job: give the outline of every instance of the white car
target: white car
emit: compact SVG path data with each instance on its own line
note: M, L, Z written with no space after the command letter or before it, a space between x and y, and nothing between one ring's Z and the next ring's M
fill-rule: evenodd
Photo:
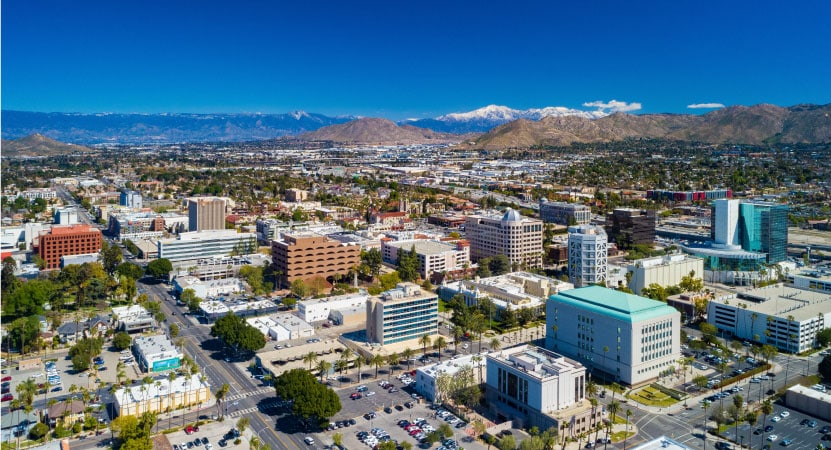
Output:
M782 418L786 418L790 415L788 411L782 411L780 414L780 415Z
M311 437L308 436L304 438L304 442L308 445L313 445L314 443L314 439Z
M781 417L777 416L773 416L775 417L772 417L771 421L774 422L779 422L781 419Z
M767 437L767 440L772 442L777 440L778 439L778 435L774 434L772 434Z
M370 391L365 394L367 397L372 396L376 395L374 391Z

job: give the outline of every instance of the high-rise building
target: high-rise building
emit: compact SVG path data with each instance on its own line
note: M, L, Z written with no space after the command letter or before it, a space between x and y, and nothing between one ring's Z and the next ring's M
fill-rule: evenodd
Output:
M711 236L716 247L731 249L736 249L740 248L749 252L762 253L766 255L766 263L771 264L786 260L787 234L787 222L788 206L779 204L764 202L745 202L738 200L728 200L724 199L713 202Z
M143 206L143 202L141 193L136 191L128 190L124 190L120 192L120 199L119 204L130 208L141 209Z
M197 197L188 199L189 231L219 230L225 229L225 215L227 202L227 198L215 197Z
M63 208L55 208L53 214L53 223L61 225L73 225L79 223L78 216L78 212L77 208L71 207L65 207Z
M542 262L543 221L536 219L524 217L514 210L509 208L501 216L497 214L468 216L465 223L466 236L471 245L470 251L471 257L475 262L486 257L501 255L507 256L511 263L520 267L531 268L541 267Z
M37 247L38 256L45 262L45 269L56 269L60 267L62 256L97 253L101 251L102 236L101 231L88 225L71 225L67 226L55 226L50 231L41 233Z
M608 245L607 235L602 227L590 225L580 225L568 227L568 268L570 282L578 287L605 282L608 271L607 267Z
M353 268L360 264L360 246L356 244L346 244L315 233L283 234L283 240L272 242L272 259L275 270L278 274L280 287L289 287L293 281L299 279L307 281L319 277L326 279L338 275L345 275Z
M434 273L450 272L462 270L470 263L470 244L464 240L460 240L455 243L448 243L435 240L417 239L403 241L381 240L381 250L383 261L392 264L397 264L399 250L409 251L414 248L417 258L417 270L422 278L429 279Z
M540 217L544 222L565 225L581 225L590 223L591 219L591 211L589 207L585 205L565 202L552 202L542 199L539 204L540 212Z
M617 208L612 212L608 213L606 219L606 229L609 241L617 243L619 248L630 248L634 245L643 244L650 245L654 243L656 234L656 218L654 210L645 210L626 208Z
M380 296L370 298L367 304L367 321L366 328L367 338L369 342L385 345L412 340L416 340L425 335L434 335L438 333L438 296L434 293L423 290L417 285L413 283L399 283L396 288L383 292Z
M605 378L631 385L640 385L653 381L673 367L680 356L680 312L662 302L598 286L589 286L561 292L549 298L546 310L546 347L554 351L575 359L593 371L606 374Z

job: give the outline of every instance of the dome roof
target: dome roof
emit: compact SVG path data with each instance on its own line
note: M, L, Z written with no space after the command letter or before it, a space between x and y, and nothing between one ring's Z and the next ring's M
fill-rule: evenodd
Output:
M501 220L503 222L519 222L523 219L519 212L509 207L504 214Z

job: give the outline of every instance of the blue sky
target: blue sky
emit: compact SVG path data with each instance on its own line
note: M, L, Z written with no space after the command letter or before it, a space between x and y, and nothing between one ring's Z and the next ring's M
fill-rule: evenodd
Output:
M689 104L831 103L831 1L558 1L319 1L132 1L7 0L2 2L2 108L37 111L96 112L285 112L294 110L394 118L428 117L495 104L521 109L550 106L590 109L584 103L617 101L642 105L636 112L704 112L686 108Z

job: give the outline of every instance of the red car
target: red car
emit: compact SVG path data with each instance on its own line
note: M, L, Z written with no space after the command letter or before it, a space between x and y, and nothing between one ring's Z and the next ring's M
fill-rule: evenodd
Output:
M4 402L13 400L13 398L14 398L12 394L6 394L1 397L0 402Z
M0 381L4 382L11 381L12 377L10 376L6 376L4 377L0 380Z
M362 397L363 396L359 393L355 392L350 395L350 398L353 400L361 399Z
M192 433L197 432L199 431L199 427L187 426L185 430L186 434L189 435L194 434Z

